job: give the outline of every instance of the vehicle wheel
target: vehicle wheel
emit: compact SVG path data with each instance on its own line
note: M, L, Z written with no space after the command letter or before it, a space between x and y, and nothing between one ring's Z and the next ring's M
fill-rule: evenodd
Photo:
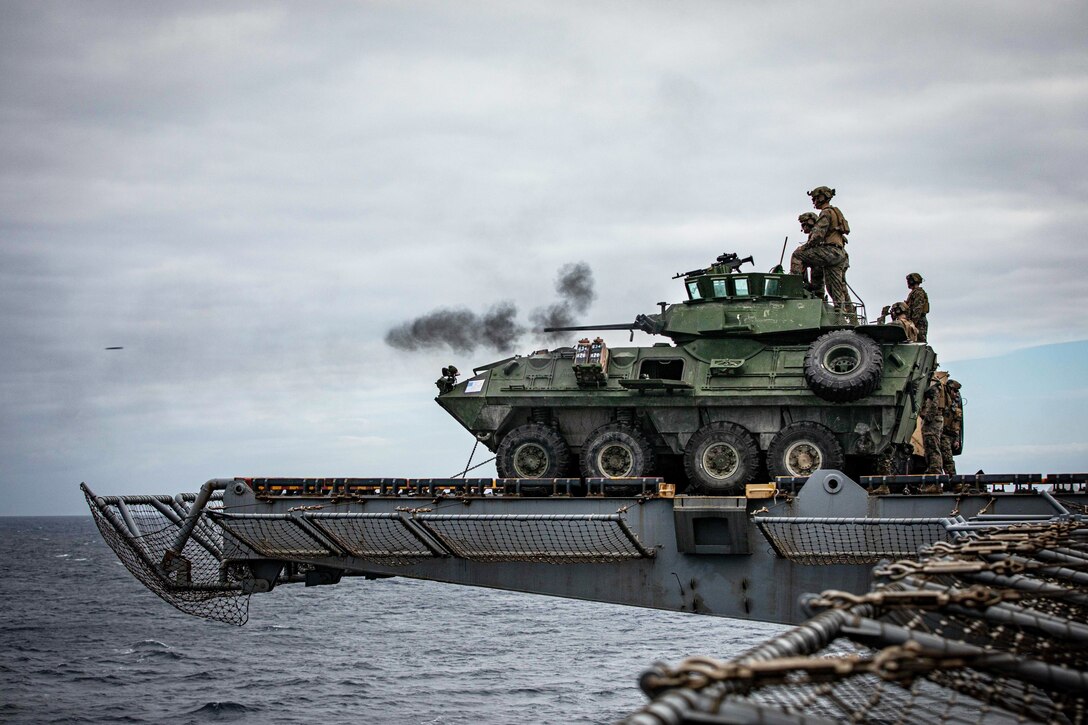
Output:
M571 455L569 449L559 432L552 427L534 423L521 426L508 433L500 443L496 455L496 468L500 478L553 478L562 477L568 466Z
M645 437L639 430L628 425L612 423L601 427L592 433L583 447L580 460L582 474L587 477L621 478L647 476L653 468L654 462L653 450Z
M873 340L850 330L838 330L823 335L813 342L806 353L804 367L806 381L817 396L832 402L849 402L858 400L872 393L880 383L884 361L880 346Z
M739 425L726 422L715 422L704 427L693 435L684 452L684 467L689 483L695 490L715 494L725 494L740 490L743 485L753 479L759 464L759 447L749 432Z
M808 476L820 469L842 469L845 460L843 449L832 432L820 424L809 421L800 421L792 424L781 430L772 440L767 453L768 472L772 477L783 476Z

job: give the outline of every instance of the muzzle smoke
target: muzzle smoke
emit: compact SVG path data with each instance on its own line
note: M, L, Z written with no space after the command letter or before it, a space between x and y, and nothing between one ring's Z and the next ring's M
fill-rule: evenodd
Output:
M465 308L441 308L390 329L385 336L386 343L395 348L408 351L432 350L444 347L460 353L472 352L478 348L491 349L500 352L512 352L521 337L530 330L517 322L517 307L512 301L501 301L481 315ZM578 317L586 312L596 296L591 269L585 262L564 264L560 269L554 286L559 299L552 304L534 309L530 314L533 336L550 341L559 341L569 337L569 333L543 333L542 328L576 324Z

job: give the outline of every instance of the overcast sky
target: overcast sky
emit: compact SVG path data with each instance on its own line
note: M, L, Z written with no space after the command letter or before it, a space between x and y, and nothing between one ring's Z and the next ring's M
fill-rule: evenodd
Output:
M404 352L384 344L387 330L443 306L483 313L505 300L527 326L532 309L554 302L556 276L564 265L583 261L592 271L597 296L584 321L626 322L684 294L671 273L704 265L723 250L754 255L758 269L776 264L784 236L799 239L796 216L810 207L805 190L828 184L852 227L849 281L871 310L905 296L904 274L918 270L932 299L931 341L944 363L991 357L1008 350L1088 339L1088 243L1088 5L1083 2L681 2L59 3L5 1L0 10L0 514L86 513L76 486L85 479L99 493L176 493L225 476L442 476L461 470L473 439L433 403L434 379L448 362L466 370L502 356L493 350ZM1084 359L1069 368L1070 404L1084 397ZM516 352L539 346L527 333ZM1027 456L1024 470L1049 467ZM1082 434L1078 459L1088 469Z

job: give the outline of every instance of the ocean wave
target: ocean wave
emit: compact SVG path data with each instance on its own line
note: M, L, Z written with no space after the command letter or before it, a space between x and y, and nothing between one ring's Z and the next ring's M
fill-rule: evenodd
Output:
M123 656L135 655L138 661L168 661L185 659L184 655L176 651L166 643L156 640L140 640L131 647L120 651Z
M229 701L213 701L185 714L195 717L199 721L233 720L244 716L249 713L259 712L258 708L249 707L241 703Z

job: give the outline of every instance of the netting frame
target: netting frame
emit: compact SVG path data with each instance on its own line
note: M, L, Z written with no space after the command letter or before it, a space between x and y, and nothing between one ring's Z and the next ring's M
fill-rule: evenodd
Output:
M953 541L956 537L955 528L966 524L962 517L909 517L887 518L852 517L789 517L755 516L753 520L778 557L803 565L819 566L833 564L874 564L885 559L897 559L916 556L921 547L935 541ZM894 536L902 541L911 540L916 545L895 547L881 544ZM849 548L832 545L847 540L859 543ZM800 544L806 539L813 539L814 543L808 547ZM920 528L929 529L929 534L915 535ZM816 541L822 542L822 546L816 545Z
M179 556L172 559L173 572L166 569L167 554L191 509L196 496L97 496L83 483L82 489L95 524L106 543L129 573L154 594L181 612L198 617L240 626L248 621L250 594L244 590L240 578L227 573L229 561L222 552L223 533L208 513L223 504L221 495L216 496L199 512L192 535L187 540ZM145 530L136 521L136 515L146 523L148 511L133 514L132 507L149 507L158 513L159 525ZM216 573L214 582L200 575L212 569L212 559ZM198 578L194 581L194 560Z

